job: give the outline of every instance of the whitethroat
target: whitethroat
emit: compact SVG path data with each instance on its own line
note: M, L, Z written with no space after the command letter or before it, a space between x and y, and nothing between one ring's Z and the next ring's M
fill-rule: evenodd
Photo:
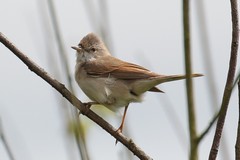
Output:
M76 50L77 60L76 58L75 75L75 79L78 84L82 90L93 102L88 103L89 107L93 104L99 104L103 105L109 109L115 111L122 107L125 107L120 127L116 130L119 132L122 132L125 119L128 107L131 102L141 102L144 93L148 91L155 92L164 92L156 87L156 85L167 82L184 79L187 77L184 75L161 75L153 72L139 65L134 64L123 61L112 56L103 42L98 36L93 33L90 33L83 38L77 46L72 46L73 49ZM191 77L197 77L202 76L202 74L192 74Z

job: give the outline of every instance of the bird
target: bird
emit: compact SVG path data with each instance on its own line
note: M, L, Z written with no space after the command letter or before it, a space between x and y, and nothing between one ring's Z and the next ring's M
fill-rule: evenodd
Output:
M122 133L125 120L128 108L130 103L138 102L142 102L143 96L146 92L158 92L163 93L163 91L156 87L158 85L162 83L179 80L186 79L186 75L164 75L155 73L139 65L121 60L112 56L101 38L94 33L90 33L81 39L79 44L71 47L72 49L76 50L75 79L81 90L93 101L86 103L89 107L94 104L100 104L115 112L124 106L124 112L122 118L121 123L119 127L116 131ZM191 77L198 77L203 76L202 74L192 74Z

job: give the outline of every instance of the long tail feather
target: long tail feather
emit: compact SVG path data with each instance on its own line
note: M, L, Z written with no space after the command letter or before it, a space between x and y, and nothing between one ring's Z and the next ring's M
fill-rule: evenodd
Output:
M147 91L156 92L164 92L162 91L156 87L156 85L167 82L179 80L186 79L186 75L172 75L168 76L164 75L159 75L159 76L149 79L147 79L135 81L134 82L132 85L132 90L135 94L139 95ZM191 77L199 77L204 76L201 74L192 74Z
M162 83L174 81L179 80L186 79L186 75L171 75L167 76L163 75L165 76L160 76L162 77L158 79L160 79L160 83ZM191 77L200 77L204 75L201 74L192 74Z

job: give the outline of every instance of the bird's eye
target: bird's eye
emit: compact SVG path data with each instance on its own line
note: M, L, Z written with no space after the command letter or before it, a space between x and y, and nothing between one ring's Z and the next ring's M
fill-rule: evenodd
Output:
M78 44L79 48L83 48L81 43Z
M93 52L95 52L97 50L94 48L89 49Z

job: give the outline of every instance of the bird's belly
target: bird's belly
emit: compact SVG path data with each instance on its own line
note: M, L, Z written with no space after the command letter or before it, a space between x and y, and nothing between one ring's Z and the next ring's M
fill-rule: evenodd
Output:
M132 102L140 102L141 100L141 96L132 95L129 89L126 84L121 81L118 81L112 78L89 78L85 79L80 79L77 81L79 86L82 90L90 99L103 105L110 109L110 110L115 111L119 108L127 105Z
M88 79L83 80L79 80L78 83L83 92L92 100L94 101L102 104L107 101L107 97L105 93L104 92L104 84L102 80L100 79L86 78Z

